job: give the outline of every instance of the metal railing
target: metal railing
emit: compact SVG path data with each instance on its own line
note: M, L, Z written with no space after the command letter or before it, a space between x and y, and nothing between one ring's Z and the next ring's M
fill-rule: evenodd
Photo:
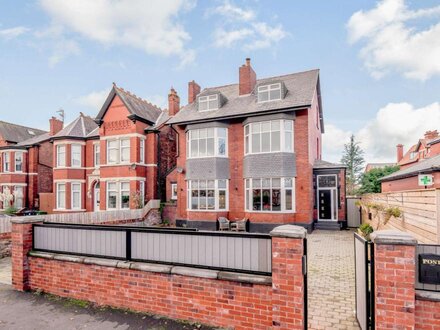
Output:
M167 229L152 227L139 227L87 225L45 223L33 225L33 249L39 251L86 256L186 266L219 270L270 275L272 270L271 265L272 256L270 235L264 234L200 231L192 229Z

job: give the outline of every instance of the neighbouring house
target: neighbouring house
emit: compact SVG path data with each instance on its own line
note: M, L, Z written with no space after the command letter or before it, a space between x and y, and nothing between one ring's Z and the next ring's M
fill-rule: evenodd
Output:
M141 208L149 199L161 199L165 194L165 177L175 165L176 157L176 134L173 129L165 124L180 108L178 95L172 89L169 96L169 109L164 110L114 84L96 119L82 114L53 137L53 171L54 181L53 212L76 212Z
M424 187L419 185L418 176L423 174L432 175L434 181L430 188L440 188L440 137L438 131L435 130L426 132L423 139L419 139L416 145L411 146L405 154L403 152L403 145L397 145L397 159L400 170L382 178L381 183L382 192L398 191L418 189L422 189Z
M176 223L182 226L215 229L218 217L226 217L231 220L249 218L251 231L266 231L280 224L297 224L312 229L315 222L331 224L339 228L346 224L345 185L345 169L342 165L332 164L321 160L322 135L324 126L318 69L262 79L258 79L248 58L239 69L239 83L202 89L194 80L188 84L188 103L168 122L178 133L179 138L177 166L167 177L168 199L177 199Z
M365 168L364 173L368 173L370 171L374 169L382 169L386 167L391 167L396 165L396 163L367 163L366 167Z
M13 203L17 209L26 208L37 209L41 207L41 198L43 194L52 192L52 146L50 139L59 131L63 128L63 122L53 117L50 120L50 130L47 132L41 130L8 123L0 122L0 160L1 164L0 169L0 192L6 192L7 189L14 197ZM0 210L10 206L0 201Z

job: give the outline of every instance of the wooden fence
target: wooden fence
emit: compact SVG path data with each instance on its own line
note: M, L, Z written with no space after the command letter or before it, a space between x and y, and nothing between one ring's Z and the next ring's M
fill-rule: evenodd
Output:
M364 195L361 200L362 210L362 222L371 223L375 230L380 229L392 229L404 231L412 233L420 243L435 244L440 243L440 189L426 189L422 190L417 190ZM391 207L398 207L402 214L399 218L392 217L387 221L384 210ZM378 211L377 205L381 206Z

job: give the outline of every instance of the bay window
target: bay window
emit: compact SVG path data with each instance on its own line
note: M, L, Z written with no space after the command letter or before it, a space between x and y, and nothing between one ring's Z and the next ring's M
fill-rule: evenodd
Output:
M188 158L217 157L227 157L227 128L205 128L203 129L194 129L187 132L187 148Z
M64 145L57 145L56 149L57 155L57 167L65 167L66 163L66 146Z
M72 144L71 147L71 166L74 167L81 167L81 145L76 144Z
M121 182L120 185L120 208L122 209L126 209L130 208L130 183L128 182Z
M214 211L227 210L228 206L228 180L191 180L187 182L188 186L188 209L193 210L207 210Z
M116 209L117 207L117 195L118 194L117 187L117 183L115 182L107 182L107 209Z
M56 208L59 209L65 209L66 205L66 185L63 183L57 183L56 186L57 191L56 198Z
M72 183L71 186L71 209L81 209L81 183Z
M107 164L128 163L130 160L130 141L129 137L124 139L116 140L107 140Z
M23 153L21 152L15 152L15 172L22 172L23 170Z
M130 209L130 181L117 182L119 181L107 181L107 210L124 209ZM142 206L144 204L145 186L145 181L140 181L140 187L139 191L140 197L140 202L142 202Z
M272 152L293 152L293 120L273 120L271 121L267 121L252 123L245 126L245 154L271 153Z
M8 152L4 152L3 155L3 172L10 172L10 153Z
M140 153L139 157L139 161L142 165L145 161L145 141L144 139L140 139L140 144L139 153Z
M143 208L145 205L145 182L143 181L138 182L140 183L140 187L139 191L140 197L140 201Z
M254 178L245 180L245 210L253 212L294 212L295 208L294 178Z
M120 142L121 157L120 162L129 162L130 160L130 140L129 138L127 139L121 139Z

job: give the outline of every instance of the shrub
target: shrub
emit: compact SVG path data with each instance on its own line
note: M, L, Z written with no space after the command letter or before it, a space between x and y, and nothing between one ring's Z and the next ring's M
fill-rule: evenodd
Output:
M389 207L385 209L385 217L384 224L385 224L389 221L392 216L396 218L399 218L402 214L401 210L397 207Z
M9 215L13 215L17 213L18 209L12 206L8 207L5 211L5 214Z
M369 224L368 223L364 223L359 226L359 230L361 231L363 237L366 237L364 238L369 239L369 235L374 232L374 231L373 227Z

